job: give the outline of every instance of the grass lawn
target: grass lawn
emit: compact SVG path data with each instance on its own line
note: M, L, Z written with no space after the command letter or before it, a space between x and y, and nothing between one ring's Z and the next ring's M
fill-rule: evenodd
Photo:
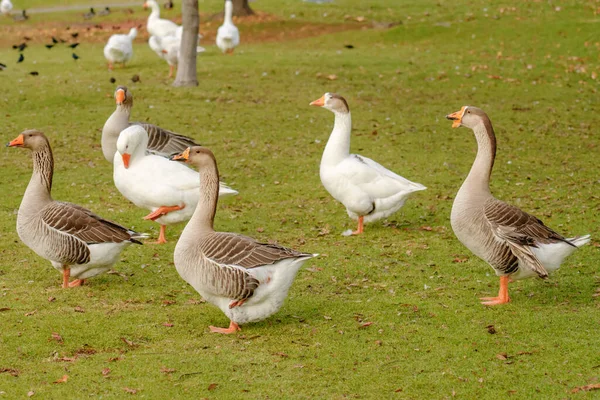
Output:
M108 72L102 52L107 35L145 22L147 12L136 6L133 15L115 11L108 17L84 22L81 11L35 14L24 24L0 17L0 61L8 66L0 75L1 138L6 143L27 128L39 128L50 138L55 157L54 198L84 205L103 216L157 237L158 225L141 219L148 211L135 208L114 188L111 165L104 160L100 147L101 128L115 107L112 95L118 84L130 87L135 98L132 119L147 121L195 138L215 152L223 180L241 193L220 202L215 227L321 254L302 268L281 311L263 322L243 326L240 333L228 336L210 334L207 325L228 326L227 318L178 277L171 257L183 225L167 229L168 245L129 246L112 274L100 275L81 288L62 290L59 273L20 242L15 230L16 212L32 170L29 151L5 147L0 163L0 398L215 398L330 398L466 399L533 398L593 398L599 392L577 388L600 384L600 316L598 240L574 253L549 280L532 279L511 284L511 304L484 308L477 298L496 294L498 281L491 268L464 248L453 235L449 220L452 202L475 157L476 145L470 129L453 129L444 116L467 104L483 108L491 118L499 142L492 184L493 194L532 213L564 235L598 234L599 180L597 171L600 73L600 8L595 1L535 2L418 2L338 0L321 6L296 0L261 0L251 3L260 16L239 21L242 43L234 56L222 56L213 44L218 22L206 18L220 9L221 1L200 1L205 51L198 59L198 88L172 88L167 65L148 48L145 27L135 41L134 58L126 68ZM425 186L395 216L368 226L361 237L344 237L339 234L355 224L319 183L319 161L333 124L333 113L307 105L325 92L340 92L349 102L354 122L352 149ZM79 32L78 62L63 44L49 50L43 46L53 35L72 41L73 32ZM11 45L20 43L23 35L32 37L21 64ZM41 2L23 1L24 8L78 3L74 1ZM373 28L374 23L403 22L387 29ZM165 15L179 18L177 9Z

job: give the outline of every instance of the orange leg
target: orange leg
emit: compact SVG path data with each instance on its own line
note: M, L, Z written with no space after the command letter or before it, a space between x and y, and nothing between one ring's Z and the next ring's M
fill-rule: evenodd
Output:
M166 225L161 225L160 230L159 237L156 243L157 244L162 244L167 243L166 236Z
M170 212L180 210L184 208L184 206L161 206L156 210L144 217L145 220L154 220Z
M238 324L232 321L231 320L229 328L222 328L211 326L209 326L210 331L214 333L229 334L235 333L237 331L241 331L241 329Z
M170 65L170 71L168 77L169 78L171 78L173 76L174 66L175 65Z
M500 276L500 285L499 292L497 297L485 297L480 300L486 300L481 303L488 306L503 304L510 302L510 299L508 293L508 284L511 278L507 275Z
M232 302L229 306L229 309L234 308L234 307L243 305L246 301L248 299L243 299Z
M364 229L363 228L363 222L364 218L363 216L359 216L358 221L358 226L356 231L352 232L353 235L362 234Z
M108 63L108 69L112 71L113 69L113 64L112 63Z
M68 288L69 286L70 271L70 267L66 266L63 266L63 279L62 288Z
M68 284L69 287L74 287L83 286L85 282L85 280L83 279L76 279Z

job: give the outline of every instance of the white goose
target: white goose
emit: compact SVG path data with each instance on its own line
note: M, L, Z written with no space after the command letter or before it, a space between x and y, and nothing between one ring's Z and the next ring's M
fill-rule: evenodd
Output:
M20 205L17 218L17 232L22 242L40 256L50 261L55 268L63 273L63 288L83 285L85 279L95 276L108 270L116 263L122 250L132 243L142 244L137 240L147 236L140 234L97 216L89 210L77 205L54 200L51 195L54 162L51 148L48 140L43 133L35 130L29 130L22 133L7 145L11 147L23 147L31 150L33 158L33 173ZM74 281L69 282L70 277L78 278Z
M9 0L1 0L0 3L0 13L4 14L5 15L9 15L11 12L13 8L13 5L11 1Z
M200 195L200 183L198 179L198 173L182 164L171 161L163 157L147 153L148 135L144 128L138 125L133 125L121 132L117 142L117 152L114 157L114 169L113 176L115 185L122 195L139 207L146 208L152 212L143 218L157 222L161 225L159 238L157 243L166 243L165 226L189 220L193 213ZM220 196L236 195L238 192L221 183L219 192Z
M180 46L181 40L174 35L170 35L162 37L156 36L151 36L148 43L150 47L158 56L166 61L170 68L168 77L171 78L178 63Z
M509 280L516 280L534 276L546 278L549 273L559 268L563 260L578 248L589 242L591 236L587 235L567 239L544 225L542 221L516 207L494 198L490 191L489 184L496 153L496 139L491 122L483 110L470 106L463 106L460 111L451 114L446 117L454 121L452 127L464 126L473 130L478 146L476 158L468 175L457 194L454 201L451 214L451 225L458 239L471 251L490 265L500 277L500 287L498 296L482 298L484 305L497 305L509 302L508 287Z
M114 63L122 63L123 67L133 56L133 48L132 43L138 32L136 28L131 28L128 34L115 34L110 37L104 48L104 55L108 63L108 68L112 71Z
M384 218L394 213L401 208L406 200L413 192L425 190L425 186L410 181L396 174L370 159L356 154L350 154L351 116L348 104L344 98L336 94L326 92L321 98L310 103L310 105L323 107L333 112L335 116L334 127L324 151L320 166L320 178L326 190L346 207L349 216L353 219L358 219L358 227L356 231L345 231L344 235L363 233L363 224Z
M116 109L107 120L103 126L101 144L104 157L112 164L117 150L116 145L120 132L128 127L132 125L140 125L145 129L149 136L148 152L165 157L168 157L174 154L179 153L190 146L197 145L193 139L162 128L152 124L129 121L132 107L133 107L133 96L126 86L118 86L115 92L114 96L116 104Z
M194 214L186 226L175 248L174 261L178 273L187 282L204 298L221 309L230 320L229 328L209 327L212 332L228 334L238 331L240 324L258 321L266 318L279 310L299 269L305 261L318 255L301 252L273 244L263 244L249 237L233 233L214 231L214 223L219 191L219 177L215 158L211 150L198 146L187 149L183 154L174 157L174 160L188 161L199 169L199 185L202 189Z
M231 0L226 0L224 8L224 22L218 29L216 40L216 44L223 53L232 54L235 48L239 45L240 39L239 30L233 23L232 17L233 5Z
M158 4L155 0L146 0L143 6L144 9L151 8L151 12L148 18L147 23L147 29L148 33L152 36L157 36L161 37L171 35L176 35L177 29L181 27L177 24L167 19L160 18L160 8Z

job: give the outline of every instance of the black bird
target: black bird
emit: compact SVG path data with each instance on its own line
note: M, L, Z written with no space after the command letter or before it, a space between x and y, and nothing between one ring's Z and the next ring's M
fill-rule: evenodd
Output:
M48 49L50 49L54 47L54 44L47 44L44 46Z
M353 49L355 47L351 44L347 44L349 45L344 45L344 47L349 49Z
M73 53L72 52L72 57L74 60L78 60L80 58L77 54Z
M52 41L55 45L56 44L59 42L53 35L52 37Z
M74 32L76 33L71 33L71 35L73 38L77 38L79 34L78 32Z
M5 64L1 63L0 64L0 71L4 71L2 70L6 69L7 66Z
M110 78L110 83L113 83L113 85L116 81L117 80L113 77Z
M27 49L27 44L24 42L22 43L17 47L20 52L22 52L26 47Z
M98 13L99 16L105 16L110 14L111 12L109 8L110 7L106 7L106 8Z
M135 74L136 75L133 75L131 79L133 83L139 82L141 81L139 75Z
M19 59L18 59L17 63L20 63L24 61L24 57L23 53L20 53Z
M86 13L83 15L84 19L89 19L93 18L96 14L93 8L90 8L90 12Z
M17 14L13 15L13 20L18 21L24 21L28 19L30 17L26 14L26 10L23 10L21 14Z
M174 5L172 0L169 0L164 4L164 8L167 9L172 9Z
M33 71L29 73L30 75L34 76L38 76L39 74L39 72L37 71Z
M71 44L67 47L73 48L73 49L77 47L79 44L80 43L75 43Z

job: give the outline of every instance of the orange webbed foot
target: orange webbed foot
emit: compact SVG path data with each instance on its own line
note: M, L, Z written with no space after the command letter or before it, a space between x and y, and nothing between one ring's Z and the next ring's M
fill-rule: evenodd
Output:
M485 300L480 303L487 306L491 306L496 305L505 304L510 302L510 298L498 297L482 297L484 298L480 298L480 300Z
M85 282L85 280L83 279L76 279L68 284L68 287L76 287L83 286Z
M180 206L178 205L176 206L162 206L158 208L154 211L147 215L142 219L147 220L154 220L160 217L169 213L170 212L180 210L184 208L184 206Z
M231 334L241 330L241 329L238 324L232 321L231 320L229 328L222 328L211 326L209 326L209 328L212 333Z

